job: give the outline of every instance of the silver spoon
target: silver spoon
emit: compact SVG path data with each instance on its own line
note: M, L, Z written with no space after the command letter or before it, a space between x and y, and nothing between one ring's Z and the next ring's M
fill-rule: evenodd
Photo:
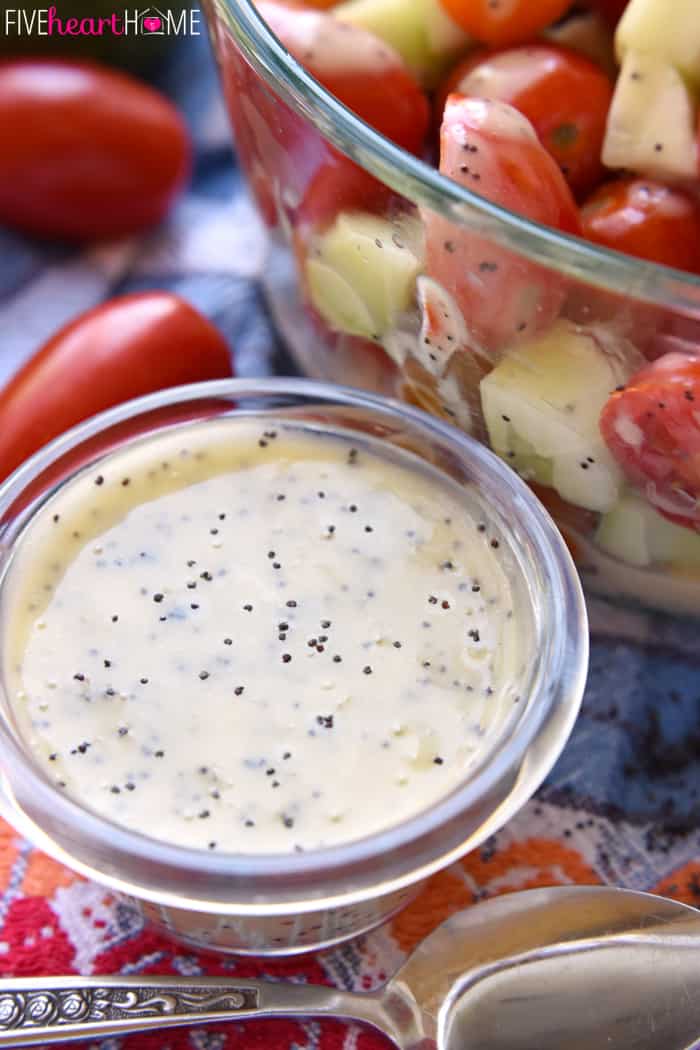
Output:
M700 1047L700 912L665 898L612 888L572 886L519 892L479 903L446 920L417 947L394 978L374 994L356 994L330 988L229 978L131 977L55 977L0 980L0 1047L48 1045L55 1042L242 1019L281 1016L334 1016L364 1022L384 1032L400 1050L592 1050L689 1050Z

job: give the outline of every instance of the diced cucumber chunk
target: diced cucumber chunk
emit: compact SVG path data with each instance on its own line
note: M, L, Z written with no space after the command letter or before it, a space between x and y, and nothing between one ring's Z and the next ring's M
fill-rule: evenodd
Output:
M537 454L533 445L522 437L516 432L512 430L507 455L509 465L525 479L547 487L553 487L553 462L551 458L543 457Z
M692 82L700 84L700 8L697 0L629 0L617 28L615 40L618 57L623 60L629 51L646 52L658 63L673 66ZM670 111L667 116L670 122L674 117Z
M655 510L653 506L636 493L625 493L614 507L602 517L595 538L597 545L603 550L628 564L644 567L661 564L679 568L700 568L700 534L669 521Z
M646 509L642 501L634 497L624 497L607 513L602 517L595 536L595 541L600 548L625 563L641 567L647 566L652 562L647 536Z
M373 336L375 327L374 320L362 298L339 272L320 260L311 258L307 263L307 280L312 302L320 314L334 330L363 337Z
M648 506L647 529L652 563L666 563L673 566L686 567L700 568L700 534L668 520Z
M682 76L674 67L662 63L650 53L628 51L617 82L608 118L602 160L608 168L623 168L662 179L697 177L698 165L694 101Z
M333 9L334 16L370 31L394 48L402 57L407 66L422 83L431 86L435 84L454 57L468 48L470 40L442 8L438 0L347 0Z
M391 328L397 316L409 307L414 297L416 279L421 267L421 261L413 246L417 244L417 233L405 223L399 225L368 213L348 212L340 215L332 226L318 238L305 266L307 284L312 304L334 330L361 337L378 339Z
M602 512L611 508L618 498L623 476L604 443L599 430L599 413L613 389L627 378L638 364L638 356L632 348L610 348L592 331L582 329L567 321L559 320L543 335L514 349L482 381L480 387L483 412L492 448L528 480L553 487L563 499L589 510Z
M394 48L401 56L409 69L419 76L429 64L429 54L420 1L412 4L402 0L349 0L334 9L333 13L335 17L372 32Z
M429 48L432 54L445 57L448 59L466 50L475 43L450 16L444 8L440 0L421 0Z

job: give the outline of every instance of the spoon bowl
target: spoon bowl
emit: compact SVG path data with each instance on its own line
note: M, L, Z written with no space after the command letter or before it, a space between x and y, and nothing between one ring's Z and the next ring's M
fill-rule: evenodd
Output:
M367 1023L386 1034L399 1050L611 1050L691 1050L700 1048L700 914L692 907L661 897L616 888L569 886L524 891L484 901L450 917L418 945L394 978L373 994L357 994L329 988L224 978L136 977L93 978L61 977L34 979L0 980L0 1047L37 1045L195 1024L274 1016L335 1016Z
M615 1050L689 1050L700 1045L700 917L694 908L657 896L603 887L563 887L512 894L489 901L472 910L459 913L428 937L419 950L430 950L432 937L444 939L431 947L437 959L448 961L448 939L455 945L454 964L424 1007L437 1019L437 1044L440 1050L585 1050L603 1047ZM425 985L417 991L424 999Z

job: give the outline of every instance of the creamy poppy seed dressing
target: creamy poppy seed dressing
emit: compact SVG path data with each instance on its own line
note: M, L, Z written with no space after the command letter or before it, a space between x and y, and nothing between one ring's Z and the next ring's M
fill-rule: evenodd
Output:
M6 579L3 606L6 674L19 728L37 760L60 788L108 818L159 839L204 849L249 852L300 850L346 842L413 816L459 785L491 729L517 701L516 679L522 658L500 549L486 522L469 515L465 503L407 454L369 439L360 442L266 419L236 417L182 428L108 457L49 501L21 541Z

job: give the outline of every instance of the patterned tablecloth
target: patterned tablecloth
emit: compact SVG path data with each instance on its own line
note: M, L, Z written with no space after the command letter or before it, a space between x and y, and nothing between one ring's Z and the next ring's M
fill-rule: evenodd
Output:
M190 951L148 930L103 889L74 875L20 839L9 826L0 826L0 974L231 974L330 983L353 989L372 989L395 970L409 948L450 912L486 896L539 885L604 882L661 892L700 906L700 650L696 625L590 603L593 640L590 678L581 715L566 751L536 799L482 848L432 880L420 898L386 928L326 954L290 962L224 960ZM78 253L62 246L47 247L0 230L0 382L63 321L110 295L148 287L166 287L184 295L214 320L236 348L237 372L246 376L291 369L266 317L256 278L264 259L264 239L236 167L205 38L188 41L163 75L166 87L188 115L199 151L193 185L166 225L146 236ZM234 1050L377 1050L386 1044L376 1035L338 1022L309 1023L274 1021L99 1041L91 1050Z

